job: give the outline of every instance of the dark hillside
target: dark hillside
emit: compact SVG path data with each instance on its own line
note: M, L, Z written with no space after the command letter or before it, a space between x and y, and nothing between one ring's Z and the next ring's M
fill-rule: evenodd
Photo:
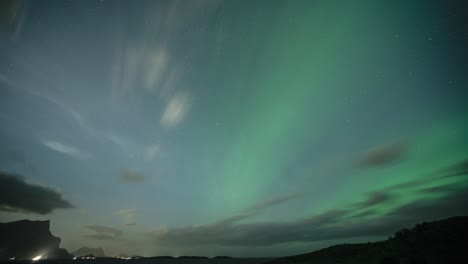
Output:
M468 263L468 217L455 217L443 220L419 224L411 229L403 229L395 233L395 235L387 240L378 242L359 244L348 244L332 246L324 249L305 254L281 258L275 260L269 263L276 264L299 263L324 264L341 263L345 264L360 263L412 263L431 264Z

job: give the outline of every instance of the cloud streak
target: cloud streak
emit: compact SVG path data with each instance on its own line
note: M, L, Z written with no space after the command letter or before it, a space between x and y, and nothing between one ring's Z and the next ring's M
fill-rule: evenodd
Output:
M155 157L161 153L160 149L158 145L149 145L145 150L144 155L145 161L149 162L154 160Z
M148 232L155 245L187 246L195 244L213 246L271 246L284 243L307 242L312 242L336 239L363 237L382 237L390 235L404 226L409 226L420 222L458 215L468 214L468 210L465 205L468 201L468 186L453 183L451 189L444 188L433 190L439 194L435 199L432 192L428 195L424 189L418 192L421 198L408 202L399 203L395 202L393 193L408 188L424 185L422 181L411 181L406 184L399 184L401 190L392 187L368 193L362 202L351 204L340 209L331 210L306 218L290 221L272 221L245 223L245 219L253 214L248 212L230 217L212 224L195 226L167 227ZM250 208L264 208L294 199L294 195L288 195L260 202ZM373 209L378 205L388 209L384 212Z
M363 201L356 204L356 207L360 209L366 209L373 206L385 203L387 203L392 199L392 195L388 192L384 191L376 191L368 194L366 199Z
M465 159L455 164L446 170L446 177L459 176L468 174L468 159Z
M121 209L123 210L116 211L115 214L121 217L124 221L126 226L131 225L136 225L135 221L136 215L138 212L138 210L134 209Z
M262 201L254 205L247 209L247 211L253 211L262 210L271 207L288 202L297 198L302 194L300 193L290 193L292 194L288 194L281 196L276 197Z
M66 209L75 207L71 203L65 200L59 192L51 188L33 184L26 182L23 176L21 176L0 171L0 211L29 213L46 214L50 213L56 209Z
M143 181L147 178L142 174L134 171L127 170L127 171L122 172L119 177L122 182L129 183L138 183Z
M111 227L99 225L85 225L83 227L96 233L85 235L83 236L85 237L98 240L115 240L121 237L123 233L123 232L117 229Z
M161 125L166 128L170 128L175 126L179 124L184 119L190 108L191 104L191 95L187 92L179 92L171 98L167 104L160 121Z
M403 157L406 147L402 142L388 143L390 144L381 145L369 150L363 155L359 161L358 165L363 168L377 167L382 166L389 165L399 160Z
M90 158L91 156L90 154L79 150L75 147L70 145L68 145L55 141L49 140L45 140L41 143L43 143L43 145L52 150L57 152L71 156L77 158Z
M347 218L352 211L346 210L333 210L303 220L280 222L238 223L237 221L218 223L210 225L178 227L161 229L150 232L150 236L157 245L194 245L245 246L270 246L283 243L304 242L311 242L356 237L387 236L406 225L411 225L419 222L437 218L433 213L434 205L424 207L424 203L414 202L398 208L388 215L366 219ZM439 201L437 206L440 210L436 216L445 217L455 214L468 213L466 209L449 197ZM468 202L468 192L456 195L463 197L462 201Z
M341 211L331 211L310 218L299 221L283 222L268 222L241 224L236 221L215 223L211 225L193 226L160 229L149 233L155 243L166 245L210 245L233 246L266 246L295 241L306 241L313 240L313 237L321 233L321 228L327 227L327 223L334 223L345 213Z
M114 240L117 238L114 236L106 234L99 233L97 234L84 235L84 237L97 240Z

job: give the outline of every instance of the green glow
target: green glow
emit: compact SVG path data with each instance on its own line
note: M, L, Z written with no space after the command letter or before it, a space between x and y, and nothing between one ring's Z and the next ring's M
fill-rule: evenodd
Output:
M284 171L302 152L306 144L320 143L321 136L334 129L348 129L347 114L355 110L357 100L367 92L378 91L379 87L362 87L358 76L368 77L365 71L373 69L376 54L388 59L398 52L388 40L374 36L383 30L391 31L375 24L364 24L369 19L379 19L370 15L376 7L366 2L360 4L326 3L314 4L304 1L287 5L271 19L273 24L268 32L258 32L258 37L247 29L262 23L260 18L254 18L241 26L251 38L251 45L258 40L267 38L256 54L254 67L250 65L252 54L234 46L226 59L232 61L230 72L224 73L225 85L221 88L230 91L220 104L224 109L215 115L229 130L223 142L213 141L202 150L202 161L201 174L207 177L206 183L210 191L204 194L204 210L211 220L222 217L226 212L233 213L241 211L253 203L270 195L277 182L285 182L284 177L294 177L298 175L285 175ZM407 161L384 170L349 171L345 179L333 186L333 191L329 193L320 192L317 188L330 177L337 177L332 173L321 173L322 168L310 167L304 171L308 186L305 190L315 190L324 199L319 205L315 203L302 215L309 215L361 199L363 194L380 186L390 185L421 177L434 170L462 158L466 153L466 142L451 142L463 140L451 134L450 129L463 127L466 121L446 121L447 131L415 132L414 137L424 137L411 143L411 152ZM445 148L444 153L436 154L437 144ZM285 187L277 192L287 192L298 188ZM409 200L414 199L409 191L403 195ZM391 49L389 54L378 53ZM214 152L222 156L213 156Z

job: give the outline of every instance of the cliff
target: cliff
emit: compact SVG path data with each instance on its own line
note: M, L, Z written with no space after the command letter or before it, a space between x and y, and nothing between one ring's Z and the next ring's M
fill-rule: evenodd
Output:
M0 260L4 260L13 257L16 259L31 259L40 255L44 258L55 259L67 259L71 257L65 249L58 248L60 247L61 239L52 235L50 231L50 221L39 221L21 220L19 221L4 223L0 223Z

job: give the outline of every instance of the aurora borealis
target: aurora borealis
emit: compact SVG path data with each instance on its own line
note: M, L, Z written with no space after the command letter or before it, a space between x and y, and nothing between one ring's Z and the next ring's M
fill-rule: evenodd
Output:
M468 92L468 9L463 1L216 1L105 1L5 1L0 8L0 192L0 220L50 219L53 233L61 237L63 246L71 251L83 246L102 246L108 254L274 256L303 253L337 243L370 241L385 238L405 226L468 213L463 205L468 201Z

